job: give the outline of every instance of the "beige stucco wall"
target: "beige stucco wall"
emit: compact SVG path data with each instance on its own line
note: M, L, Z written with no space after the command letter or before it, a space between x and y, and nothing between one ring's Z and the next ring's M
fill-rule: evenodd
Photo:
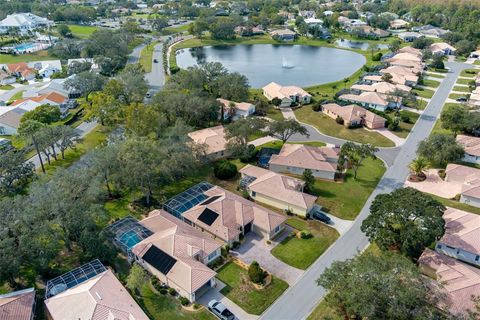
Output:
M460 202L476 207L479 207L480 209L480 199L478 198L474 198L469 196L461 195Z
M305 169L304 168L294 167L289 167L281 165L275 164L270 164L269 167L270 170L279 173L289 173L297 175L302 175ZM311 170L314 177L327 180L334 180L335 176L335 172L326 171L318 170Z
M306 216L307 210L303 208L289 204L289 203L282 201L278 199L274 199L265 195L257 193L256 192L256 196L253 196L251 191L249 191L251 197L256 201L261 202L274 207L284 210L290 209L294 214L302 216Z

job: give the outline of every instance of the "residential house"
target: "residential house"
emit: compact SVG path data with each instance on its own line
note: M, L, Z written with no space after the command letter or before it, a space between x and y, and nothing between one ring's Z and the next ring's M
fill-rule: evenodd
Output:
M18 29L21 34L25 35L37 29L52 26L54 22L45 18L35 15L31 13L14 13L16 14L7 15L6 18L0 21L0 33L6 33L13 29Z
M326 17L330 16L334 14L334 12L330 10L327 10L323 12L323 15Z
M227 141L225 137L225 131L224 127L220 125L215 127L202 129L188 133L188 136L192 139L194 143L205 146L205 155L206 159L211 160L215 160L227 157L229 155L227 151Z
M437 42L439 43L435 43L431 44L429 48L433 55L455 55L456 49L452 46L447 43L443 42Z
M473 265L480 266L480 215L453 208L447 207L447 209L444 213L443 218L445 221L445 233L441 239L437 241L435 249L438 252Z
M456 139L457 143L458 143L464 147L465 153L463 160L463 161L471 163L480 164L480 137L469 136L465 135L457 135Z
M239 103L220 98L216 100L223 104L224 113L223 118L226 119L232 118L230 119L236 120L240 118L244 118L253 115L255 112L255 105L250 103L244 102Z
M46 297L45 303L47 319L52 320L81 319L121 319L150 320L147 316L116 277L111 270L105 268L98 259L91 262L47 282Z
M302 216L305 216L314 208L317 197L304 193L303 189L305 182L299 179L276 173L275 172L251 165L248 165L240 170L242 178L240 184L241 188L245 189L253 200Z
M8 73L2 69L0 69L0 85L8 85L16 82L16 78L12 76Z
M344 122L344 126L349 127L364 126L371 129L385 128L386 120L382 117L364 108L354 105L343 106L333 103L322 105L322 111L327 115L333 119L342 118Z
M432 286L431 290L438 290L445 295L439 302L438 307L443 310L450 312L457 319L467 319L467 310L474 310L475 306L472 300L472 295L477 295L480 291L480 269L461 262L455 259L426 248L418 261L419 266L422 272L436 281L438 285Z
M36 97L40 95L51 93L51 92L55 92L63 96L67 97L71 99L80 97L81 93L66 87L65 84L65 79L52 79L51 81L42 86L38 87L34 87L24 92L23 97Z
M370 84L356 84L352 85L351 89L357 93L366 92L375 92L386 95L395 93L396 91L400 91L405 93L409 93L412 89L411 87L401 84L395 84L382 81L384 82L377 82Z
M240 196L216 186L204 192L207 199L186 211L182 215L183 220L187 223L202 231L209 233L215 238L221 239L230 245L239 240L241 235L245 235L252 231L265 238L265 240L271 240L283 230L286 219L284 216L261 206Z
M408 53L420 58L422 58L423 54L421 50L419 49L414 48L410 46L405 46L407 47L403 47L397 50L396 53Z
M358 95L354 94L344 94L339 97L339 99L344 101L361 105L362 107L374 109L382 112L388 109L393 108L397 108L401 106L401 98L398 99L398 102L393 101L389 101L385 95L374 92L363 92Z
M293 104L298 103L302 104L306 104L310 103L311 99L311 95L307 92L301 88L296 86L282 86L274 82L271 82L263 88L263 95L270 101L276 98L280 99L281 103L279 107L289 107Z
M397 36L401 39L406 42L412 42L417 39L423 37L421 36L424 36L417 32L402 32L397 34Z
M303 17L301 18L307 19L316 18L316 16L315 11L311 10L303 10L299 11L299 16Z
M25 289L0 295L0 320L34 320L35 300L35 292L34 288Z
M139 222L144 227L151 231L152 235L144 239L132 248L135 260L150 273L155 276L163 283L174 289L182 296L188 298L191 302L195 301L212 287L216 285L215 278L216 273L206 266L217 259L221 254L222 243L213 239L207 235L163 210L155 210L149 213L148 217Z
M323 25L323 21L322 19L314 18L307 18L303 21L309 26L321 26Z
M340 149L333 147L320 147L308 146L300 144L284 144L279 154L274 154L272 155L268 164L270 170L278 173L288 173L298 175L302 175L305 169L310 169L314 177L329 180L334 180L337 169Z
M444 35L450 31L441 28L430 25L423 25L425 26L413 27L412 30L418 32L423 35L427 37L434 38L440 38Z
M473 51L469 56L469 58L478 59L480 58L480 48L479 50Z
M59 69L56 67L52 65L47 64L47 65L41 68L38 72L39 76L40 76L43 78L50 78L53 74L61 71L61 69Z
M23 80L31 80L35 78L36 74L35 70L27 65L28 64L24 62L21 62L17 63L7 64L7 71L19 78Z
M274 30L270 32L271 37L276 40L283 41L294 41L296 37L296 32L293 31L289 29L280 29L278 30Z
M402 19L395 19L391 21L390 22L390 28L393 29L404 29L408 27L410 23Z
M421 71L413 68L409 68L400 66L390 66L386 68L379 71L382 74L391 74L392 76L391 82L396 84L403 85L413 86L417 85L419 79L418 75Z
M55 106L62 106L66 104L68 99L64 96L58 93L54 92L49 92L51 93L41 95L36 97L31 97L19 99L13 102L10 106L18 106L28 110L29 111L35 108L40 105L47 104Z
M367 23L361 20L357 19L350 19L346 17L342 16L340 16L337 21L338 21L343 28L348 31L352 29L353 28L358 27L367 26Z
M28 110L23 109L18 107L12 107L0 107L0 135L13 135L17 134L17 130L20 124L20 119Z
M384 38L390 36L390 32L378 28L374 28L370 26L366 25L365 26L361 26L353 27L349 28L349 32L354 34L360 37L371 38Z
M463 183L460 199L460 203L465 203L472 206L480 207L480 169L465 166L456 164L448 164L445 171L446 174L445 181L450 181L459 183Z

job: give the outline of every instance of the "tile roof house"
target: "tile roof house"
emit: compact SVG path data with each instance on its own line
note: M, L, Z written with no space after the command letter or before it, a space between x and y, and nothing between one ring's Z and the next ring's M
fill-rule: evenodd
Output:
M431 44L429 48L433 55L454 55L457 49L447 43L443 42L438 42L440 43L435 43Z
M468 204L476 207L480 207L480 169L465 166L456 164L448 164L445 170L446 176L444 181L451 181L456 182L463 183L461 195L460 202Z
M225 137L225 129L222 125L214 127L194 131L187 134L192 139L194 143L206 146L205 154L206 158L212 160L223 158L228 156L227 147L227 141Z
M70 89L67 89L64 84L66 79L54 79L44 85L39 87L30 88L22 95L25 97L34 97L48 93L55 92L66 97L71 98L76 98L80 97L80 93Z
M412 30L418 32L423 35L427 37L434 38L439 38L449 32L449 30L446 30L439 27L437 27L430 25L423 25L425 26L413 27Z
M25 34L36 29L46 27L54 24L54 22L45 18L35 15L31 13L14 13L16 14L7 15L7 17L0 22L0 33L5 33L14 28L18 28L21 34Z
M341 100L346 101L351 103L355 103L361 105L362 107L374 109L380 111L384 111L391 108L395 108L400 106L402 102L388 101L387 96L376 92L363 92L358 95L352 94L344 94L338 97Z
M111 270L106 270L99 274L46 299L45 304L48 319L55 320L78 319L87 320L105 320L109 319L130 320L150 320L147 316L116 277Z
M398 53L409 53L415 55L419 57L422 57L423 55L421 50L419 49L414 48L410 46L406 46L401 48L396 51Z
M402 84L410 86L415 86L418 82L419 78L417 74L421 72L421 69L409 68L404 67L400 66L390 66L379 71L382 75L388 73L392 75L392 79L391 82L397 84Z
M480 164L480 137L469 136L465 135L457 135L456 139L457 143L458 143L464 147L465 153L463 160L463 161L473 163Z
M408 42L412 42L417 39L424 36L417 32L410 32L406 31L408 32L401 32L397 34L398 37L404 41Z
M398 90L406 93L411 92L412 88L403 84L395 84L382 81L383 82L377 82L369 85L361 84L356 84L352 85L351 89L357 91L358 93L363 92L376 92L382 94L391 94Z
M12 76L8 73L2 69L0 69L0 85L6 85L11 84L16 82L16 81L15 77Z
M187 297L191 301L195 301L212 286L214 286L216 272L207 267L207 264L217 259L221 254L222 243L213 239L206 234L198 230L163 210L155 210L150 212L148 217L140 221L141 225L150 230L153 234L135 245L132 249L136 261L152 274L156 276L160 281L177 290L181 296ZM170 267L165 269L164 262L170 261Z
M290 107L294 103L306 104L310 103L311 99L311 95L307 92L301 88L296 86L282 86L274 82L271 82L263 88L263 95L270 101L278 97L281 101L280 107Z
M203 202L195 206L183 213L182 218L188 223L230 244L231 245L234 241L238 241L241 234L246 235L248 232L253 231L269 240L273 238L284 229L284 223L287 219L282 215L260 206L240 196L216 186L204 192L208 198Z
M12 107L0 107L0 135L13 135L17 134L17 130L20 124L21 117L29 110L24 109L20 107Z
M7 64L7 71L14 75L23 79L24 80L30 80L34 79L36 74L36 70L32 68L29 67L27 63L23 62L21 62L17 63Z
M35 291L33 287L28 289L22 290L0 295L0 320L33 320L34 316L35 302Z
M437 281L440 285L436 285L431 289L438 290L446 296L439 302L438 307L449 312L458 319L464 319L467 315L467 310L474 310L474 303L472 300L472 295L477 295L480 291L480 269L458 261L452 258L428 249L426 249L420 257L418 261L421 272Z
M296 34L297 33L289 29L280 29L278 30L274 30L270 32L271 37L276 40L285 41L291 41L295 40Z
M442 216L445 221L445 233L441 239L437 241L435 249L438 252L468 263L474 265L480 266L480 215L475 214L457 209L448 207Z
M269 162L269 170L279 173L287 173L299 175L302 175L305 169L310 169L314 177L330 180L334 180L337 169L340 149L333 147L320 147L308 146L300 144L284 144L279 154L272 155Z
M15 101L10 105L13 106L20 106L25 105L29 103L31 104L31 103L39 105L47 104L57 106L59 106L67 102L68 99L64 96L60 94L55 92L51 92L51 93L44 94L36 97L32 97L19 99Z
M403 29L409 26L409 22L406 21L402 19L395 19L391 21L390 22L390 28L393 29Z
M218 98L217 101L224 105L224 119L227 119L231 117L234 121L235 120L253 115L255 112L255 105L250 103L244 102L240 102L240 103L227 100L226 99ZM230 110L232 105L233 105L233 110Z
M272 171L255 166L247 165L239 171L242 176L241 185L249 194L254 200L284 210L288 210L297 215L305 216L311 211L315 204L317 197L307 194L303 192L304 181L288 176L276 173Z
M349 127L366 126L367 128L372 129L385 128L386 120L382 117L364 108L355 105L341 106L335 103L331 103L322 105L322 111L327 115L333 119L337 119L337 117L341 117L344 121L344 126Z

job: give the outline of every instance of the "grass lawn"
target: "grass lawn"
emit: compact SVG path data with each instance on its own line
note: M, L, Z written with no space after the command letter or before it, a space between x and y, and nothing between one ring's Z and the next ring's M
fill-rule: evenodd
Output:
M319 196L317 203L323 207L327 212L342 219L354 220L364 205L366 201L377 185L386 170L383 162L379 160L366 159L361 167L359 168L356 181L353 178L353 173L351 169L348 170L347 175L343 183L324 180L316 180L315 187Z
M429 87L434 88L438 88L440 84L440 82L438 81L428 79L424 79L423 81L423 85Z
M12 102L19 99L23 98L23 94L25 90L21 90L12 95L10 99L9 98L9 102Z
M158 42L154 42L149 45L144 47L144 48L141 52L139 63L141 64L143 68L146 73L151 72L152 66L152 59L155 46Z
M416 93L418 96L429 99L433 97L434 91L432 90L426 89L418 87L412 90L412 92Z
M312 220L307 221L299 218L289 218L286 223L299 231L303 230L307 230L311 232L313 237L309 239L301 239L294 236L290 236L285 239L270 252L278 259L294 267L305 270L339 237L339 233L334 229L318 221Z
M474 80L468 79L466 79L458 78L456 83L459 84L463 84L468 85L473 82L474 84Z
M185 25L176 26L172 26L165 28L162 32L162 34L169 35L169 34L182 33L188 31L189 27L189 24L183 24Z
M480 70L478 69L467 69L463 70L460 74L460 76L465 77L471 77L473 78Z
M467 204L458 202L454 200L442 198L435 195L430 194L431 196L443 204L443 205L451 207L480 215L480 208L471 206Z
M210 312L205 309L201 309L194 312L190 312L182 308L178 300L168 294L166 295L159 294L153 291L150 284L146 284L142 289L140 299L138 299L140 304L151 319L187 320L193 319L196 320L215 320L216 318Z
M471 91L472 90L468 87L462 86L454 86L453 91L456 91L470 93Z
M435 74L437 73L426 72L426 76L434 78L442 79L445 78L445 75Z
M456 100L457 99L463 97L467 98L467 93L463 94L456 93L453 93L449 94L448 98Z
M76 38L85 39L87 38L96 31L99 30L99 27L90 26L76 25L68 25L72 33Z
M420 115L417 113L404 110L403 110L399 112L403 115L408 115L410 118L410 122L406 123L402 121L400 121L399 128L395 131L390 131L394 134L401 138L406 138L412 129L418 119Z
M404 106L412 108L419 110L424 110L426 107L428 103L426 103L428 102L421 99L417 98L415 103L404 103Z
M299 121L312 125L324 134L361 143L370 143L376 146L383 147L393 147L394 143L390 140L377 132L368 131L362 128L349 129L342 125L338 124L331 118L321 112L314 112L310 106L305 106L295 111L295 114Z
M4 64L22 62L26 62L44 60L49 60L56 59L56 58L49 55L47 50L43 50L45 51L40 51L30 54L13 55L9 54L0 54L0 64Z
M273 276L271 284L267 287L261 290L257 290L249 280L247 271L236 264L232 262L230 262L217 271L217 278L226 284L226 287L221 290L221 293L238 305L247 312L251 314L259 315L264 311L288 288L288 284L284 281Z
M0 85L0 90L10 90L15 88L11 85Z
M275 108L269 108L267 112L266 117L268 117L272 119L277 121L284 120L284 118L280 110Z
M439 119L437 119L433 128L431 134L449 134L453 135L453 132L447 129L442 128L442 121Z

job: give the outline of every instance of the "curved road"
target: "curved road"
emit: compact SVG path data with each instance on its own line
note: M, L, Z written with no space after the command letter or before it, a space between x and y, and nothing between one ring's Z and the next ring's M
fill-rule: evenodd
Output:
M266 320L295 320L306 319L326 293L325 289L316 285L316 278L335 261L342 261L352 258L359 252L365 249L369 244L368 240L360 229L362 222L369 214L369 209L372 202L378 194L391 192L396 189L402 187L409 173L407 166L415 157L418 143L428 137L457 78L462 70L472 68L469 64L451 62L446 64L450 70L410 133L404 145L398 148L398 154L393 158L392 165L388 167L384 175L374 191L370 196L351 228L336 241L325 253L310 266L297 283L288 289L260 318ZM324 137L319 137L320 140L325 141Z

